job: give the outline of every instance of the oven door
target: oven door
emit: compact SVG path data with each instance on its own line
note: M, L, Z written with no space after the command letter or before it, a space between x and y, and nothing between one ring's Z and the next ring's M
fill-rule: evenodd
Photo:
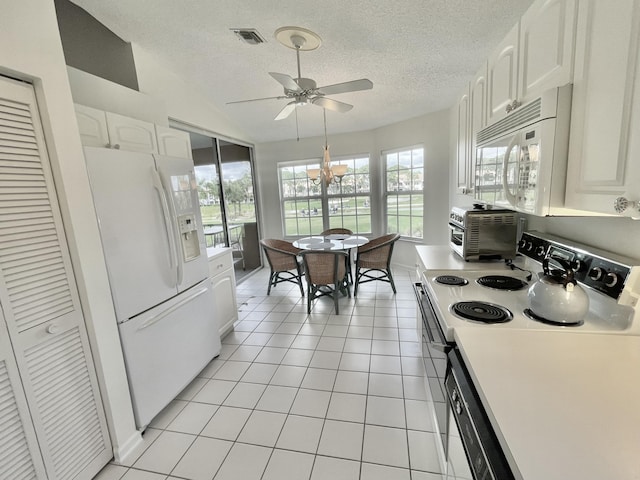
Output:
M464 229L460 226L453 223L448 223L449 227L450 235L449 242L451 247L453 251L459 255L460 257L464 258Z
M427 376L427 386L429 390L430 398L433 402L435 414L435 427L440 437L441 460L444 465L447 416L446 399L444 385L447 366L447 354L454 346L447 342L438 321L431 301L421 283L416 283L414 287L422 323L422 354Z

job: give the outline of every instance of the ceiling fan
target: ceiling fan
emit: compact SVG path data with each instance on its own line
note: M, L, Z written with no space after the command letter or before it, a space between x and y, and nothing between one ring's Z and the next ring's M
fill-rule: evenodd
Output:
M300 69L300 51L307 51L317 49L321 43L320 37L315 33L300 27L282 27L275 31L275 38L285 46L296 50L297 68L297 79L286 74L269 72L272 77L284 87L284 95L229 102L228 104L242 103L275 99L291 99L274 119L281 120L288 117L295 110L296 106L311 104L330 110L344 113L352 109L352 105L325 97L327 96L337 94L372 89L373 83L368 79L361 79L319 87L313 79L302 77Z

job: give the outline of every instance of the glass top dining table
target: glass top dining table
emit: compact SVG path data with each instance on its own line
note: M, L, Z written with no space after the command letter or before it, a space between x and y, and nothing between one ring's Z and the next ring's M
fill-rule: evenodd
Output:
M297 248L305 250L346 250L366 244L370 240L366 237L357 235L331 234L332 235L320 236L314 236L301 238L293 242L293 245Z

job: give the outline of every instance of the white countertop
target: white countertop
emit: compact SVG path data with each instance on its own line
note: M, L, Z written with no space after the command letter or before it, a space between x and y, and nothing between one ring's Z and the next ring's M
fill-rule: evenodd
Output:
M225 253L231 250L230 247L208 247L206 250L207 253L207 257L209 260Z
M417 245L416 249L418 261L422 264L419 268L425 268L431 270L478 270L482 269L493 270L508 270L503 260L471 261L465 261L460 256L453 252L449 245ZM519 264L523 261L519 258L513 261L515 264Z
M517 478L525 480L640 480L640 336L582 334L467 328L458 328L455 332L456 339L484 406Z

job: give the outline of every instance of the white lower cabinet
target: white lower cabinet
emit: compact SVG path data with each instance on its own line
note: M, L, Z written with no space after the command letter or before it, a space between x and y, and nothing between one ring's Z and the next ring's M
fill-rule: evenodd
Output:
M585 0L580 3L576 47L576 56L566 197L566 207L614 215L614 203L620 196L632 201L640 201L640 163L637 158L640 151L640 82L638 72L640 65L640 0L618 0L614 9L606 2L594 0ZM640 217L640 211L631 205L623 214Z
M221 338L232 329L234 324L238 317L235 275L233 265L232 248L210 248L207 250L209 257L209 261L210 279L213 291L215 302L215 307L218 318L218 322Z
M0 77L0 166L0 259L0 382L0 479L90 480L113 456L94 366L50 166L32 86Z

